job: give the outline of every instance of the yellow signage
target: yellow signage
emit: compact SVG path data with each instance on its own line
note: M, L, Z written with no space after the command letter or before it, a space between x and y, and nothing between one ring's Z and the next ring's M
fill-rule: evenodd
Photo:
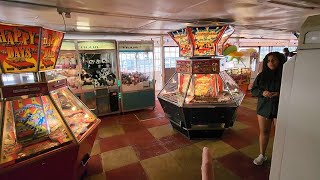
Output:
M116 49L115 46L115 42L113 41L80 41L82 42L78 42L78 50L111 50Z

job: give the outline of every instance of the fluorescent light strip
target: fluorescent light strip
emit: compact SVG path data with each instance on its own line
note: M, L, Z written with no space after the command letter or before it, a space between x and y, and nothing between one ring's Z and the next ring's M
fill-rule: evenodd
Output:
M80 30L90 30L90 27L88 26L77 26L77 29Z

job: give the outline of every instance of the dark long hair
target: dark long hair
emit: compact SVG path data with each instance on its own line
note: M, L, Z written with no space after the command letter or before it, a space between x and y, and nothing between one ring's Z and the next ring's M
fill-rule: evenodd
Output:
M282 53L276 52L271 52L267 54L263 60L263 68L261 74L263 83L269 83L273 81L276 81L281 82L283 66L285 62L285 57ZM275 70L271 70L267 65L268 61L268 57L271 55L275 57L279 60L279 64L278 66Z

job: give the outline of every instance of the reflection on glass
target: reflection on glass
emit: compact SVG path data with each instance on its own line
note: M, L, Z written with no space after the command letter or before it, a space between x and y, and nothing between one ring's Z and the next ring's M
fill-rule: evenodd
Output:
M243 92L240 89L238 85L227 73L228 72L222 71L224 72L220 72L220 75L224 82L226 88L228 89L232 96L235 102L236 102L239 106L244 96Z
M67 77L68 86L71 88L80 88L82 83L79 74L81 71L81 67L79 67L78 58L75 50L61 50L59 56L57 60L56 69L59 69L58 73L63 76L66 77ZM72 43L70 44L74 46L74 44Z
M92 112L85 107L84 106L77 98L75 98L68 88L62 88L51 92L51 96L56 103L58 107L61 111L76 138L79 140L81 139L83 134L95 123L96 119Z
M160 93L159 96L164 98L178 105L178 106L182 106L187 92L190 79L191 75L189 74L175 73L173 76L168 82L164 88Z
M227 104L236 105L240 105L244 95L239 87L228 74L224 70L218 74L193 74L191 77L191 74L175 73L162 90L157 97L173 103L181 107L185 104L186 105L223 105Z
M2 74L2 78L4 85L14 85L19 84L32 83L36 82L36 81L35 77L33 73L23 73L21 74Z
M153 68L153 53L151 52L122 52L119 54L120 58L120 65L122 84L122 90L125 91L135 91L149 88L153 88L153 82L152 80L154 79L153 74L154 69Z
M3 128L2 154L0 162L3 163L38 154L54 147L57 147L65 143L72 141L72 137L65 126L60 116L48 96L44 96L40 97L36 97L25 99L10 101L6 101Z
M194 74L191 82L189 88L188 93L186 99L186 103L189 104L198 104L217 103L228 103L232 102L232 98L229 92L224 88L222 79L221 78L218 74Z

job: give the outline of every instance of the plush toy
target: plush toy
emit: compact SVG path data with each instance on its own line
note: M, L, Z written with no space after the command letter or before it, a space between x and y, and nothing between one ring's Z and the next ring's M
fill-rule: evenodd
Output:
M128 85L132 84L136 85L137 84L144 81L148 81L149 77L142 73L136 72L134 73L122 73L121 76L122 80L122 84L124 84Z
M86 71L82 70L81 78L83 86L84 85L92 85L94 80L93 79L90 74L89 75Z
M98 59L95 61L96 67L96 68L101 69L102 67L101 61L102 60Z
M95 61L93 60L89 60L87 61L88 63L88 69L94 69L95 67Z
M106 82L108 86L113 86L115 84L116 78L115 74L111 73L107 75L107 77Z
M104 59L102 59L101 62L101 68L106 68L108 61Z
M97 80L99 79L94 79L94 86L96 87L100 87L101 85L99 81Z

